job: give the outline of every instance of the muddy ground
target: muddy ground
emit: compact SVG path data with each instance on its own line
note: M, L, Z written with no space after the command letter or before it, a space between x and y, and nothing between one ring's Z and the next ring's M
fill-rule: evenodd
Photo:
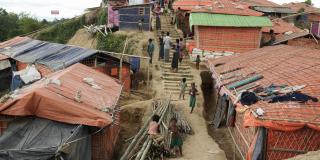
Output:
M201 79L202 83L201 84L201 88L203 95L204 100L203 103L204 110L203 115L207 122L211 122L213 119L215 111L215 106L217 99L216 93L217 94L213 88L214 88L214 83L211 77L212 77L211 73L207 70L205 66L201 66L202 71L203 70L200 74ZM240 156L235 149L235 146L226 126L221 126L220 128L216 129L209 123L207 123L208 132L211 137L218 143L220 148L224 151L228 160L240 160Z

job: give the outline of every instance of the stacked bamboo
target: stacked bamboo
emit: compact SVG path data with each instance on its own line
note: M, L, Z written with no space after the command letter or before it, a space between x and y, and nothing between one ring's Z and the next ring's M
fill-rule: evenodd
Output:
M192 127L191 126L188 122L188 121L183 118L179 112L175 111L171 113L174 114L171 116L177 119L177 125L179 129L180 134L181 133L188 134L192 135L193 133Z
M153 104L153 106L152 106L154 110L147 121L145 122L143 126L139 131L134 137L130 144L123 155L122 156L120 160L129 160L127 159L143 160L146 158L149 153L152 144L152 140L148 138L147 131L148 133L148 125L152 119L152 116L156 114L160 116L160 120L159 121L161 134L163 134L166 140L167 139L168 139L169 132L167 127L164 125L168 123L171 117L172 108L170 104L170 98L167 99L163 100ZM168 145L171 143L167 141L166 144Z

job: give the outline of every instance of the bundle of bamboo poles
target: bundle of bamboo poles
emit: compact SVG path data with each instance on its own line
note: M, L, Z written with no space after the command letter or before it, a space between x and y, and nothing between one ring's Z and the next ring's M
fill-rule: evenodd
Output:
M181 133L188 134L192 135L193 133L192 127L191 126L188 122L188 121L183 118L179 112L175 111L171 113L174 114L171 116L177 119L177 125L179 129L180 134Z
M148 119L144 124L137 134L136 134L128 147L125 152L122 156L120 160L127 160L131 159L140 160L144 160L148 155L152 144L152 140L148 137L148 125L152 119L152 116L156 114L160 116L160 120L159 121L161 134L164 136L166 146L169 146L171 142L167 140L169 139L170 141L170 133L168 130L167 126L171 117L172 113L172 107L170 104L170 98L166 98L166 99L153 103L153 109L154 109L152 113Z

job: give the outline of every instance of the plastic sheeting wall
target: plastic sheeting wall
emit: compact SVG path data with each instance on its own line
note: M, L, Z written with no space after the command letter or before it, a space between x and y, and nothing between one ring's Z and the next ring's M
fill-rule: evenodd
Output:
M91 154L90 149L91 144L90 137L86 138L81 138L88 136L88 128L80 125L73 125L62 123L57 122L45 119L28 117L19 118L12 121L6 131L1 135L0 140L0 160L6 160L10 159L14 160L27 159L52 159L55 157L63 157L63 159L68 160L78 159L89 160L91 159ZM61 148L60 147L67 143L69 144Z

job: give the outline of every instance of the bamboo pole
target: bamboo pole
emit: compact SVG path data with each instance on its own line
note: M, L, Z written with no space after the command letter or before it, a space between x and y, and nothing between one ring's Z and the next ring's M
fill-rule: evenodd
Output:
M135 159L136 160L140 160L140 159L145 151L147 147L147 146L151 141L148 137L147 141L145 141L141 149L138 153L138 154Z
M107 51L97 50L99 53L103 53L109 55L111 54L116 55L120 55L124 56L133 57L145 59L149 59L151 57L141 56L135 55L125 54L114 52Z
M126 156L127 157L129 153L135 145L138 139L144 132L148 125L151 120L152 116L151 116L139 131L134 138L128 147L125 152L122 156L120 160L126 160ZM154 115L159 108L158 108L154 111L153 111L152 115Z
M145 143L144 145L147 144L147 146L142 148L139 152L138 157L137 155L136 160L144 160L146 155L149 151L151 144L151 139L148 139ZM170 108L170 98L165 104L163 111L163 113L161 115L160 119L158 123L160 125L162 122L167 113L169 108ZM140 157L140 153L141 155L142 153L141 157ZM171 95L170 96L171 98Z
M147 76L147 92L149 95L150 81L150 63L148 63ZM149 59L150 61L150 58Z
M128 39L129 38L126 38L125 45L122 53L120 57L120 64L119 75L119 79L122 83L122 67L123 59L123 55L126 50Z
M140 160L144 160L146 156L146 155L148 152L151 146L152 142L151 140L148 140L148 143L146 148L143 153L141 158L140 159Z

